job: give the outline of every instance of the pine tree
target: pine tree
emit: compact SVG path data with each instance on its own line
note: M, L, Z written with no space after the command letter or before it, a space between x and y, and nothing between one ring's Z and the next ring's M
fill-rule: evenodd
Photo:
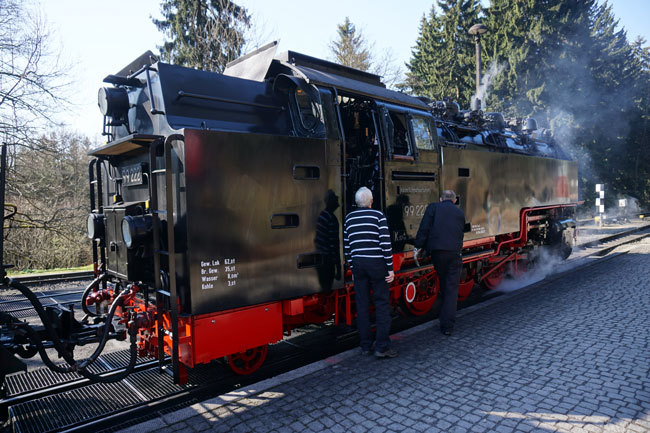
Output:
M422 18L418 40L412 51L412 57L407 66L408 70L406 84L414 93L438 99L449 97L468 107L475 88L475 48L473 37L468 34L469 27L480 22L481 7L479 0L438 0L437 4L442 14L437 15L433 7L428 18Z
M642 42L636 48L627 42L625 31L620 28L607 1L599 5L595 0L493 0L486 14L486 24L491 31L485 37L488 60L505 63L508 67L496 79L488 103L490 107L511 115L536 117L540 126L551 127L560 141L579 162L581 198L590 201L593 197L593 183L605 183L612 193L607 195L613 200L617 193L649 198L648 183L639 179L647 179L647 152L639 151L645 138L642 132L647 125L643 115L647 107L641 100L649 76L643 75L640 57Z
M336 62L342 65L358 69L364 71L368 71L372 63L371 51L369 46L362 33L358 32L354 24L350 20L347 16L342 24L337 25L337 31L338 39L330 43L330 48Z
M628 173L630 178L626 183L633 188L633 196L637 198L647 210L650 205L650 47L643 38L638 37L632 45L635 66L639 72L634 88L634 97L635 111L632 115L629 125L631 130L627 137L629 152L629 164Z
M438 19L434 8L432 6L428 20L423 14L420 24L419 35L415 46L412 51L412 55L410 61L407 65L408 71L404 87L409 89L413 94L427 96L434 98L440 98L446 95L442 93L436 94L433 89L437 72L435 65L435 57L441 50L440 40L434 32L434 28L438 28Z
M491 96L487 101L490 107L512 115L547 115L554 102L566 105L560 98L568 97L582 86L579 78L588 76L587 50L590 28L590 16L595 0L493 0L486 12L486 25L490 31L484 37L487 56L487 61L505 65L505 71L494 80Z
M161 8L163 20L152 19L157 28L169 38L160 48L162 60L185 66L212 71L222 72L227 63L239 57L245 42L244 35L245 31L250 28L250 17L245 8L239 6L229 0L162 0Z

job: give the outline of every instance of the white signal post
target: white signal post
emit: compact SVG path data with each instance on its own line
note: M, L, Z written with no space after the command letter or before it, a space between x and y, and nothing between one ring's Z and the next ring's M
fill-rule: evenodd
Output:
M599 193L599 197L596 198L596 207L599 214L599 226L603 226L603 220L605 217L604 194L604 184L596 184L595 187L596 192Z
M619 199L618 202L619 210L618 215L619 213L619 219L622 219L622 221L626 222L628 221L627 216L626 207L627 203L627 199Z

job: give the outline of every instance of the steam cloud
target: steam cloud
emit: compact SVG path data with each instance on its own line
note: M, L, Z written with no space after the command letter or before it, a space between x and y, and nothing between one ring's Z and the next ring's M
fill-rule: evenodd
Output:
M478 95L474 94L473 98L479 97L477 98L481 100L482 107L485 108L486 101L489 94L488 92L491 85L495 77L499 75L505 68L505 64L503 63L492 62L486 73L484 73L482 77L480 82Z
M509 279L504 279L502 283L496 288L496 291L503 292L511 292L522 288L540 281L544 279L548 276L563 270L559 268L561 264L565 263L563 259L557 255L544 248L540 248L535 262L535 266L519 278Z

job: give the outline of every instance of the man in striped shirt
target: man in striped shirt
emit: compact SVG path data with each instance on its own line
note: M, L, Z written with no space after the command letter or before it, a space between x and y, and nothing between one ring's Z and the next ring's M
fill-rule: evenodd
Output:
M360 343L363 354L370 354L372 339L369 310L370 306L370 290L373 290L374 300L376 311L376 331L375 354L378 358L394 357L398 355L390 346L389 334L391 321L389 305L389 291L388 284L392 282L394 278L392 259L392 249L386 219L382 212L371 208L373 201L372 193L367 187L362 187L354 194L358 209L351 212L346 216L344 234L344 250L346 259L352 269L357 311L357 325L360 336Z

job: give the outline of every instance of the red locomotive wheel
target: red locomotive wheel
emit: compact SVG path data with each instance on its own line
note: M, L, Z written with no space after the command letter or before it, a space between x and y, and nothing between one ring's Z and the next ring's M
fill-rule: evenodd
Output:
M509 274L514 278L519 278L526 274L528 270L528 261L523 259L517 261L515 265L514 261L509 264Z
M241 375L248 375L253 373L259 369L264 362L268 352L268 345L264 345L255 348L227 356L227 363L234 373Z
M469 296L473 288L475 282L474 281L473 275L467 278L466 280L462 280L459 282L458 301L462 301L466 300Z
M419 281L409 283L402 288L402 302L407 312L412 315L419 316L426 314L434 305L439 289L439 280L437 275L434 276L420 279Z
M482 281L486 288L490 290L496 289L501 283L505 274L505 266L501 266L501 267L497 269L485 278Z

